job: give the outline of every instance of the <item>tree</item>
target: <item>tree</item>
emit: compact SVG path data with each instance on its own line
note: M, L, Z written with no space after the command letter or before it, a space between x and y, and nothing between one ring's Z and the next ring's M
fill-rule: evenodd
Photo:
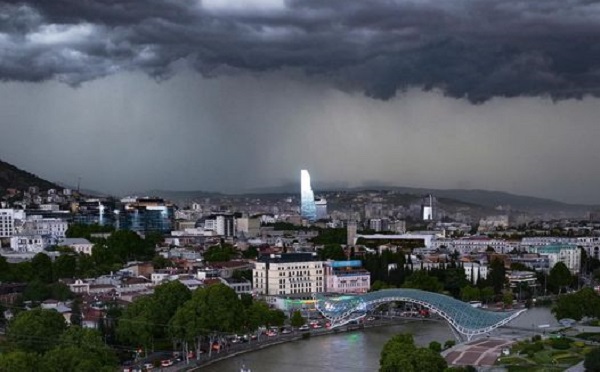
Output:
M596 371L600 371L600 348L595 348L585 355L584 366L585 370L591 372Z
M124 342L137 347L142 345L146 351L152 345L154 338L155 325L152 320L154 312L156 309L153 299L149 296L145 296L136 299L124 310L123 314L119 320L116 332L118 339Z
M330 259L339 261L347 259L346 255L341 245L337 244L326 244L323 249L319 250L319 256L321 260L326 260Z
M502 297L503 303L503 305L506 307L512 306L513 300L513 293L509 290L505 290Z
M395 336L386 343L381 353L380 364L380 372L387 372L405 371L412 372L423 371L442 372L447 368L447 364L443 357L438 353L426 348L416 348L411 334L402 334Z
M280 310L276 309L270 310L269 317L268 325L271 326L275 326L280 327L284 325L286 317L284 312Z
M432 292L442 292L443 287L436 277L428 275L427 271L423 270L418 270L406 278L406 280L403 286L405 288L410 288L419 289Z
M52 261L48 255L44 253L38 253L32 258L31 262L31 266L34 278L35 278L41 282L48 284L53 282L53 268Z
M179 281L171 281L155 287L152 297L152 311L150 321L155 324L154 331L154 336L158 338L165 336L167 333L167 324L176 312L179 307L181 306L191 298L191 292L184 284Z
M554 266L550 271L548 278L548 284L552 290L556 293L560 294L563 288L571 284L572 280L571 274L569 270L563 262L557 262Z
M293 312L290 320L290 324L294 327L298 328L305 324L305 320L302 316L301 312L297 310Z
M447 340L444 344L444 349L448 349L454 346L455 346L456 342L453 340Z
M442 346L439 342L435 341L431 341L429 344L429 349L435 352L440 353L442 350Z
M252 331L257 329L258 327L268 325L270 318L270 310L268 306L265 302L259 301L255 301L248 309L246 317L246 328Z
M11 280L10 270L12 265L8 263L5 257L4 256L0 256L0 282L6 282Z
M584 317L589 317L600 318L600 296L591 288L587 287L582 289L578 292L559 296L555 305L552 310L558 320L566 318L579 321Z
M220 244L222 245L211 246L203 253L203 257L206 262L225 262L230 260L237 256L237 252L233 246L229 244Z
M390 288L390 285L380 280L376 280L378 281L373 282L371 286L371 291L377 291L382 289L386 289Z
M70 322L72 326L81 326L82 322L81 302L82 301L78 298L73 301L72 305L71 310Z
M464 301L477 301L481 299L481 292L478 287L466 286L461 289L461 299Z
M39 370L39 365L40 357L34 353L30 353L22 351L12 351L14 352L4 353L0 354L0 371L9 372L33 372Z
M68 372L91 371L107 372L116 371L117 363L110 365L103 364L103 361L95 354L85 349L73 346L64 346L52 350L44 355L41 362L41 370L49 372Z
M173 262L164 257L159 255L155 255L152 261L154 269L158 270L159 269L164 269L168 267L173 266Z
M443 270L439 270L443 280L444 289L450 293L454 297L458 298L462 288L468 285L470 283L466 278L464 268L460 267L455 267L453 268L447 268Z
M493 300L494 296L494 289L491 287L485 287L481 289L481 298L485 304Z
M74 278L76 274L77 266L77 258L75 254L62 254L56 258L53 264L53 276L55 279L70 278Z
M56 283L53 283L48 286L51 294L51 298L60 301L66 301L73 298L73 294L70 289L66 284L58 282L54 282Z
M506 270L503 261L498 258L494 258L490 265L490 271L487 279L493 289L495 294L500 294L505 285L506 281Z
M101 334L98 331L90 329L84 329L78 326L71 326L60 336L58 349L65 349L71 347L75 347L84 351L87 355L88 359L93 359L98 362L103 366L113 366L113 371L118 362L114 351L103 342Z
M50 289L48 285L36 279L33 281L27 284L23 293L23 299L26 301L41 302L46 300L51 297L51 293Z
M63 316L54 310L46 310L37 308L32 310L19 313L11 323L8 330L7 336L9 341L18 348L28 352L33 351L42 353L53 348L56 344L59 337L67 327Z

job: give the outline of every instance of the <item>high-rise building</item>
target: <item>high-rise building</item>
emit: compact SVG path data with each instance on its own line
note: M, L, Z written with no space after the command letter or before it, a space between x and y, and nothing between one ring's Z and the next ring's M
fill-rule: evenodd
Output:
M433 219L433 198L431 194L423 198L422 209L421 208L422 213L422 217L423 221L432 221Z
M316 207L314 197L314 193L311 187L310 176L307 170L301 170L301 216L306 219L312 222L317 220Z
M350 246L354 246L357 233L357 222L355 221L348 221L347 224L347 245Z
M10 209L0 209L0 237L11 237L14 232L14 210Z
M318 220L327 219L328 217L327 206L327 202L325 198L321 198L315 201L316 211L316 219Z

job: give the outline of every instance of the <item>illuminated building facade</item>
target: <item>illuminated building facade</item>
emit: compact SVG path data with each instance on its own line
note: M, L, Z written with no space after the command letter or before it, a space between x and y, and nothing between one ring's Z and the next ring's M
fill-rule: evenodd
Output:
M316 204L315 205L314 193L311 187L310 175L307 170L301 170L301 216L305 219L312 222L316 221L317 217Z
M173 229L174 215L174 209L173 205L165 203L164 199L156 198L140 198L133 200L127 200L122 206L118 214L119 229L130 230L143 233L148 232L168 233Z

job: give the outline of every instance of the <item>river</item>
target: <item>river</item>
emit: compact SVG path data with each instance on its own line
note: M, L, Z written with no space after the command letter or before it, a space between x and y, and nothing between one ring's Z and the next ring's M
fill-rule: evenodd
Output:
M378 371L380 353L385 343L393 336L399 333L407 332L413 334L415 340L418 345L426 346L432 341L437 341L443 344L448 340L454 340L454 336L446 322L417 320L409 323L399 325L369 328L362 330L345 333L326 335L282 344L237 356L202 368L203 371L218 372L238 372L243 364L254 372L309 372L332 371ZM558 325L549 310L545 308L536 308L529 310L513 321L510 325L538 331L540 325L548 324L552 326ZM502 329L494 333L517 337L524 332L508 329Z

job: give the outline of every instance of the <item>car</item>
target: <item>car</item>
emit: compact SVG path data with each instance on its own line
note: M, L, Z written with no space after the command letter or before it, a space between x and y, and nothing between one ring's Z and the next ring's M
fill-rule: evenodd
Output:
M368 321L374 321L375 319L375 317L371 316L366 319Z
M161 367L168 367L173 365L174 364L172 360L168 359L164 360L162 360L161 363Z
M291 329L287 328L285 328L280 332L283 334L288 334L292 333Z
M304 326L303 324L300 328L299 326L299 331L308 331L310 330L310 326L306 324Z
M154 367L155 366L151 363L145 363L144 366L143 366L146 371L152 370Z

